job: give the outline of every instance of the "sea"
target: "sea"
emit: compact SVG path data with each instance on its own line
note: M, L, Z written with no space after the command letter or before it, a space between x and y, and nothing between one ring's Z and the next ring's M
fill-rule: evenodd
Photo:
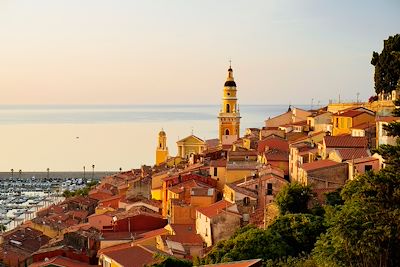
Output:
M127 170L139 167L144 164L154 165L158 133L162 129L167 133L167 143L170 155L177 155L176 141L193 134L203 139L217 138L219 105L45 105L6 105L0 107L0 172L7 173L13 169L15 173L22 172L52 172L81 172L84 168L88 172L96 171L117 172L120 168ZM288 109L288 105L240 105L241 118L241 132L250 127L263 127L265 118L272 117L284 112Z

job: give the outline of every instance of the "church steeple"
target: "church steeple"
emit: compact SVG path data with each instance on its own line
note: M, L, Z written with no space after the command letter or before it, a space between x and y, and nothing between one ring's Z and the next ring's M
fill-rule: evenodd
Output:
M238 108L236 93L237 94L236 84L234 80L233 73L233 69L230 63L228 71L228 75L224 84L221 111L219 115L219 138L222 143L224 138L226 140L237 139L239 138L240 122L240 116Z

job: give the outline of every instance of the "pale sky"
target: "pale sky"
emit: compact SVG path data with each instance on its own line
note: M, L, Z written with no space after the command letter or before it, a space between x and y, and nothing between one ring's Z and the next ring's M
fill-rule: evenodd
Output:
M221 97L221 92L230 58L238 86L239 104L309 104L312 99L325 103L341 95L342 99L356 99L357 91L363 101L373 94L373 68L370 64L372 51L382 51L383 39L400 32L400 1L372 1L276 0L244 1L206 0L199 1L149 0L138 1L98 0L0 0L0 104L218 104Z

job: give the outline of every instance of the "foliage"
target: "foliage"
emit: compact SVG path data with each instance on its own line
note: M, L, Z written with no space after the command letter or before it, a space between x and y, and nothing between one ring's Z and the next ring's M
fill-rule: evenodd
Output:
M175 257L158 254L157 254L153 257L158 261L148 266L151 267L191 267L193 266L192 262L187 260L175 258Z
M7 228L4 224L0 224L0 232L4 232L8 229Z
M375 73L374 77L375 85L375 90L377 94L383 92L388 93L395 89L399 79L400 75L400 59L399 55L400 51L400 34L398 34L389 37L387 40L384 40L384 45L383 49L381 53L373 52L371 63L375 68Z
M281 214L292 213L305 213L309 212L308 207L308 203L312 196L311 187L301 185L297 183L292 183L285 186L277 195L275 200L280 210Z
M203 264L226 262L250 259L259 258L266 260L277 260L288 255L291 256L296 256L303 252L308 253L311 251L318 236L324 231L323 218L309 214L287 214L277 218L277 220L266 230L260 229L250 226L240 229L229 239L218 243L208 254L203 260Z
M326 193L326 204L332 206L343 205L344 203L344 201L341 196L340 193L342 189L343 188L338 188L338 189L332 192Z
M370 103L378 100L379 99L377 95L375 95L370 97L369 96L368 102Z
M398 252L400 248L400 176L397 174L385 169L378 173L369 172L350 182L344 188L341 194L345 202L343 206L326 219L330 226L327 231L317 242L314 251L314 257L317 263L323 266L400 266L400 256Z
M93 181L91 182L86 184L86 186L82 188L75 191L65 190L62 195L66 198L77 196L87 196L92 187L96 185L98 183L97 181Z
M267 267L317 267L317 265L314 259L309 254L305 254L298 257L291 257L291 256L276 260L267 260L264 266Z

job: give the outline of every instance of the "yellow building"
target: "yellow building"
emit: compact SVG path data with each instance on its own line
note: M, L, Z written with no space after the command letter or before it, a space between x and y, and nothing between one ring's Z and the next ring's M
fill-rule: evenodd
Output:
M237 93L236 84L234 80L232 67L230 66L228 70L228 76L226 81L224 85L223 91L222 106L218 117L219 121L219 140L222 144L227 143L231 143L237 140L240 136L240 113L239 108L237 102Z
M168 149L166 145L166 134L162 129L159 133L158 140L158 144L156 150L156 165L159 165L167 160L168 156Z
M366 123L370 123L371 125L375 125L375 116L374 112L364 108L355 109L339 112L332 115L333 124L332 135L334 136L346 134L351 134L352 131L351 128Z
M178 152L178 156L182 158L188 159L193 155L199 154L203 152L205 150L206 144L202 139L192 134L191 135L178 141L177 142Z

